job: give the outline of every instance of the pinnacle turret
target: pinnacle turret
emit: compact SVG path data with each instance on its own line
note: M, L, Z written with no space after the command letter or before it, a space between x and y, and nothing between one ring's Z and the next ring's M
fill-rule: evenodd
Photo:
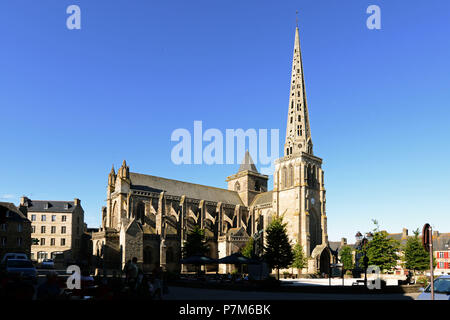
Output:
M124 159L121 168L119 168L118 172L118 176L123 179L129 179L129 166L127 166L126 162Z

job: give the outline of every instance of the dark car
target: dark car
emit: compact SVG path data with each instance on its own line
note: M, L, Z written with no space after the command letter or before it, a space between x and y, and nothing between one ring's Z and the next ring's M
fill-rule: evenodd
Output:
M30 260L20 259L7 259L5 267L5 271L8 276L20 276L24 280L29 280L36 283L37 271L33 264Z

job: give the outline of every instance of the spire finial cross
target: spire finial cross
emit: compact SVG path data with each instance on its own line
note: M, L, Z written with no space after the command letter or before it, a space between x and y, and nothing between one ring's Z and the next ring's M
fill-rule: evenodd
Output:
M296 26L298 29L298 10L296 10Z

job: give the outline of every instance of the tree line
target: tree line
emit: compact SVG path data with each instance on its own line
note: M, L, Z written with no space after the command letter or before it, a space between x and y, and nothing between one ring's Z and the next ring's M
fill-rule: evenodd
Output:
M414 232L414 236L408 238L405 244L401 245L400 241L393 238L385 231L380 229L377 221L373 220L375 226L372 240L368 242L364 248L355 249L350 246L346 245L340 248L339 253L340 262L343 264L343 270L353 270L355 267L355 256L359 257L358 265L363 265L363 258L364 252L368 259L368 265L374 265L379 267L382 272L391 270L400 263L404 268L415 272L429 269L429 255L422 246L418 229ZM262 257L269 267L276 270L278 279L279 279L279 269L296 268L301 274L301 270L307 267L308 260L300 243L291 244L287 232L287 223L283 222L283 216L275 217L266 229L266 243L263 249L263 255ZM193 230L188 234L182 252L184 258L198 254L206 255L209 251L205 238L204 230L196 225ZM241 250L241 252L245 257L254 258L255 248L255 241L251 236L249 240Z

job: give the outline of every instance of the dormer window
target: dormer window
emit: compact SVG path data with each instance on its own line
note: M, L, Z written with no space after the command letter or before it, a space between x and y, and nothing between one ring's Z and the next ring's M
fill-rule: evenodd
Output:
M69 204L67 203L65 203L64 208L66 210L70 209L69 208Z
M45 210L49 209L49 203L48 202L44 204L44 209L47 209Z

